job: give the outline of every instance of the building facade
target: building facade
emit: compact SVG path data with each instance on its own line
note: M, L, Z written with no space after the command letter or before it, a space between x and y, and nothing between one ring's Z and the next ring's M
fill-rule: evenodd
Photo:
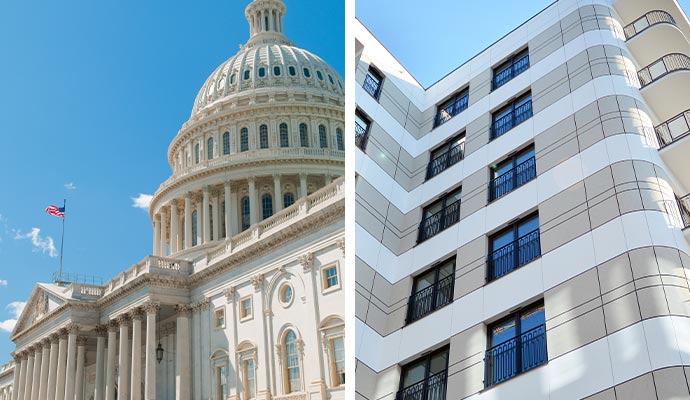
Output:
M249 399L343 399L345 386L344 353L344 153L343 149L344 97L342 78L321 58L296 46L282 34L285 5L279 0L255 0L244 10L250 27L250 39L239 52L216 69L199 91L190 117L171 142L167 157L173 173L156 191L149 209L154 233L153 254L103 284L64 276L54 283L37 283L10 337L15 342L12 400Z
M356 244L356 391L364 399L665 399L690 397L690 260L689 141L690 23L674 0L559 0L428 88L423 88L361 23L356 23Z

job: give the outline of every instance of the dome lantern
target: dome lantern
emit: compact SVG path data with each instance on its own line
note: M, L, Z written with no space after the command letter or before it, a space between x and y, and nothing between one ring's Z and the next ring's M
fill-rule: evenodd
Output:
M259 43L272 43L292 45L292 44L285 36L283 32L283 20L286 10L284 3L280 0L255 0L249 4L245 10L245 15L249 23L250 29L250 39L245 46L249 47Z

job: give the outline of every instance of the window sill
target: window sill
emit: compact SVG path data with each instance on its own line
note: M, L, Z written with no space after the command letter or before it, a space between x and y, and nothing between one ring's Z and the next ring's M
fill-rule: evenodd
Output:
M322 295L326 295L340 290L342 285L338 284L322 290Z

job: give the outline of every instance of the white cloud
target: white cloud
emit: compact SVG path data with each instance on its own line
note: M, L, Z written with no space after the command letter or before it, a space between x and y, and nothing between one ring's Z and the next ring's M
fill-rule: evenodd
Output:
M133 207L147 210L149 207L153 197L152 195L144 194L140 193L137 197L133 197L131 198L133 202Z
M57 257L58 254L54 245L54 242L51 236L46 236L45 238L40 236L40 228L32 228L31 232L26 234L22 234L18 231L16 231L15 240L30 239L34 247L33 252L42 252L43 254L47 254L51 257Z
M6 308L13 317L4 321L0 321L0 330L10 333L14 328L18 319L26 305L26 302L16 301L7 305Z
M3 279L0 279L0 286L7 287L8 285L8 281Z
M76 184L75 186L73 182L70 182L64 185L65 189L69 190L73 190L77 189Z

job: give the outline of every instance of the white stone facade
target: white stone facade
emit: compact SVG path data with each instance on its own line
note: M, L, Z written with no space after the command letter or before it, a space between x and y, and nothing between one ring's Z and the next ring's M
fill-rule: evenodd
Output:
M344 212L343 83L337 73L320 58L295 46L282 34L285 5L279 0L255 0L245 9L252 36L240 52L218 68L200 90L189 119L171 142L168 157L173 175L157 189L150 207L154 233L153 254L103 284L74 280L37 284L13 332L15 367L0 372L0 396L9 395L12 400L267 399L344 399L344 293L346 282L344 260Z

